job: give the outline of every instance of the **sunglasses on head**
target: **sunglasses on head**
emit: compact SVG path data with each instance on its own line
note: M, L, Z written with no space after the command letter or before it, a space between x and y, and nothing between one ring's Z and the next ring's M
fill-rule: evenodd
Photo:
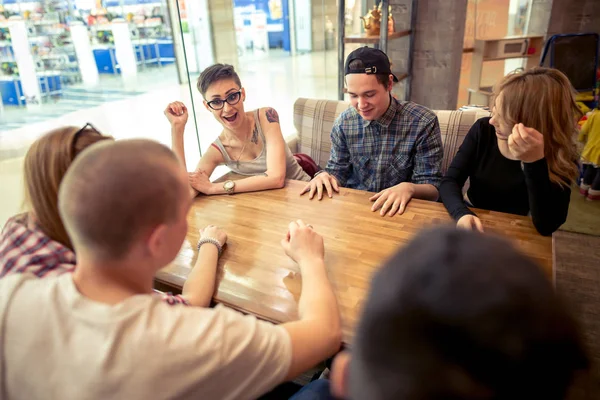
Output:
M80 129L75 133L75 137L76 137L82 132L88 128L89 128L99 134L101 134L99 130L94 127L94 125L88 122Z
M89 129L98 134L102 136L102 133L90 123L88 121L82 128L77 131L73 137L72 146L72 154L75 154L75 149L77 141L81 133L89 128Z

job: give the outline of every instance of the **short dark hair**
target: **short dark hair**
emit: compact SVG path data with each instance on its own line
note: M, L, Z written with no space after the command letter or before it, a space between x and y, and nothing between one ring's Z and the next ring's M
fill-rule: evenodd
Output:
M553 289L549 279L540 268L505 241L488 235L457 230L453 227L425 231L398 253L376 274L357 330L350 367L349 384L350 398L379 400L398 399L563 399L577 371L588 369L588 361L577 325Z
M199 78L198 77L197 87L203 97L204 97L210 85L218 81L228 79L232 79L241 89L242 85L240 79L238 75L235 71L233 66L228 64L222 64L218 63L211 66L202 71Z
M378 83L382 85L387 89L389 84L389 74L375 74ZM348 64L349 68L354 69L361 69L365 68L365 65L361 59L356 59L354 60L353 60Z

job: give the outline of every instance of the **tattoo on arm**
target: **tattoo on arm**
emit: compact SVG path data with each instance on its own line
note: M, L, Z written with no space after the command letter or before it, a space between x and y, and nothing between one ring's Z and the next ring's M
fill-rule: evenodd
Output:
M270 108L266 110L266 114L267 120L271 123L279 123L279 118L278 114L275 109L271 108Z

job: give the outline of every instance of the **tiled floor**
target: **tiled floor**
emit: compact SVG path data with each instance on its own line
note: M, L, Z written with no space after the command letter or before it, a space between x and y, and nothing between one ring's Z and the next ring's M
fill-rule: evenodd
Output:
M191 98L195 103L197 123L201 146L205 150L222 129L203 105L201 97L192 82L192 97L188 85L168 84L163 86L157 81L157 88L146 93L63 114L47 120L35 120L16 129L6 129L0 124L0 228L7 218L22 209L22 160L30 144L43 133L60 126L69 125L83 126L87 122L91 122L101 131L118 139L137 137L150 138L170 145L170 127L162 112L169 101L180 100L191 106ZM337 95L337 73L330 67L336 65L336 54L320 52L289 57L277 55L266 60L242 60L238 69L247 94L246 109L267 106L275 107L279 113L284 135L293 134L293 103L299 97L306 97L335 99ZM195 128L190 117L185 137L186 155L190 168L200 159Z
M59 115L94 107L105 103L133 97L156 89L174 85L178 82L176 66L171 64L160 67L147 68L140 70L135 78L130 78L125 83L119 75L107 74L101 74L99 84L91 87L81 83L63 86L62 95L45 99L42 105L29 108L7 106L0 114L0 132L17 128L35 122L39 122L54 118Z

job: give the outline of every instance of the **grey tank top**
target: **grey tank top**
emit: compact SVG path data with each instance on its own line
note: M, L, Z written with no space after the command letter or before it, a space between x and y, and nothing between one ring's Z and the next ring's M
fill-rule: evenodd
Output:
M220 139L221 138L217 138L214 143L218 148L223 156L226 165L235 173L248 176L263 175L267 169L267 149L265 137L259 119L259 109L253 111L253 114L258 131L264 147L258 157L250 161L236 161L231 159ZM295 180L310 181L310 177L304 171L295 159L288 146L285 144L286 162L286 178Z

